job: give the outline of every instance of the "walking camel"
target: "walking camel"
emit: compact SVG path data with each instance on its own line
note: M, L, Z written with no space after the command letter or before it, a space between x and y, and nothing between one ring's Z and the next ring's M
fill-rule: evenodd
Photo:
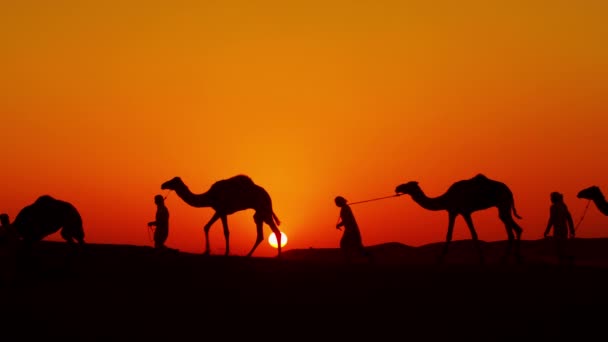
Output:
M608 204L603 194L598 186L591 186L582 190L577 194L577 198L584 199L592 200L599 211L604 215L608 216Z
M497 207L500 220L504 223L508 238L508 242L505 259L510 256L515 240L515 255L519 263L520 259L520 240L523 229L514 221L512 214L519 219L521 218L516 211L512 192L504 183L490 179L481 173L472 178L455 182L449 187L445 193L437 197L431 198L424 194L417 181L412 181L397 186L395 190L397 194L409 194L415 202L425 209L435 211L444 210L448 211L448 227L446 240L439 261L442 262L448 250L449 245L452 239L453 230L456 217L460 215L464 218L478 252L480 260L483 264L483 256L471 215L476 211L488 209L493 207Z
M239 175L215 182L206 192L198 194L192 193L180 177L175 177L163 183L161 189L174 190L179 197L187 204L195 208L210 207L216 211L204 227L205 239L205 255L210 254L209 231L212 225L219 219L222 223L225 241L225 255L229 255L229 230L227 218L229 214L248 209L256 210L253 216L257 231L257 238L252 248L246 256L251 256L263 239L263 224L266 223L275 234L277 241L281 241L281 233L277 227L281 223L273 211L271 198L265 189L254 183L247 175ZM279 243L278 248L278 256L281 256L281 247Z

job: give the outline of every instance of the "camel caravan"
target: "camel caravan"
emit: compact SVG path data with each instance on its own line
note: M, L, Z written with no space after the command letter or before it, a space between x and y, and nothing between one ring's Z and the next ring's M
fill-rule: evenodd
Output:
M447 253L452 237L455 220L458 215L464 218L482 262L483 258L479 245L478 236L471 216L473 212L494 207L498 209L498 216L505 226L508 242L505 258L510 256L513 250L516 258L520 259L519 244L523 230L514 218L521 219L515 208L513 192L504 183L490 179L481 173L471 178L455 182L442 195L435 197L428 197L421 188L418 182L412 181L398 185L395 189L396 195L409 195L417 204L426 209L434 211L447 211L448 215L447 237L440 258L441 262ZM214 182L207 191L202 193L193 193L179 176L160 184L161 190L172 190L188 205L198 208L211 207L215 213L204 226L205 248L203 255L210 255L209 231L216 221L220 220L223 228L225 243L225 255L230 255L228 216L236 212L248 209L254 209L253 219L256 229L257 237L247 256L250 257L263 240L263 225L267 224L280 242L280 222L273 209L271 197L264 188L254 183L252 179L244 174ZM66 242L73 247L73 251L82 250L86 245L82 218L75 206L68 202L54 198L48 195L42 195L31 204L21 209L11 224L7 214L0 215L2 223L0 227L0 260L12 260L10 256L19 251L28 256L35 243L58 231ZM598 186L592 186L578 192L577 198L592 200L599 211L608 217L608 204ZM277 256L281 256L281 247L279 243Z

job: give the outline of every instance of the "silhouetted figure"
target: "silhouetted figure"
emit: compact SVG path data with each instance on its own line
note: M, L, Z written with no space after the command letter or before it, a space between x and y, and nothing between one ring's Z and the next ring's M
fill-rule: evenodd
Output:
M166 249L165 243L168 237L169 231L169 213L168 209L165 204L164 197L161 195L155 195L154 200L155 205L156 204L157 208L155 216L155 220L148 223L148 227L155 227L154 232L154 247L157 249Z
M225 241L225 255L229 255L229 231L227 217L235 212L250 209L255 211L253 218L256 225L257 236L254 245L246 256L251 256L258 246L264 240L263 233L263 223L269 225L277 240L281 242L281 233L277 226L281 223L273 211L271 198L265 189L257 185L247 175L239 175L215 182L205 193L195 194L190 191L180 177L175 177L161 185L161 189L173 190L184 202L193 207L210 207L216 212L204 226L205 240L205 255L210 254L209 237L209 231L211 227L217 220L221 219ZM278 256L281 256L281 246L279 242L278 247Z
M81 216L78 211L71 203L56 199L48 195L42 195L34 203L23 208L17 215L12 225L22 239L25 256L29 257L33 244L43 239L47 236L61 230L60 234L65 241L72 247L70 251L82 250L85 246L83 223Z
M555 242L556 252L560 264L564 264L564 263L573 261L573 256L569 254L570 252L567 245L568 233L572 239L575 237L574 225L572 217L563 198L563 194L556 192L552 192L550 195L551 202L549 219L544 233L544 237L547 238L552 228L553 230L553 237Z
M431 198L427 197L415 180L397 186L395 190L397 194L409 194L415 202L425 209L435 211L444 210L448 211L448 228L446 240L439 261L442 262L448 250L452 237L455 220L458 215L463 216L479 254L480 260L483 264L483 256L471 215L476 211L483 210L493 207L497 207L500 220L504 223L508 238L508 244L504 259L509 256L514 244L515 250L515 256L518 262L521 262L520 243L522 229L515 221L512 215L521 219L515 210L513 194L509 188L504 183L490 179L481 173L470 179L458 181L452 184L445 193L437 197Z
M345 259L349 262L355 257L364 256L371 262L371 256L363 245L359 227L352 211L345 198L341 196L337 196L334 201L337 206L340 207L340 219L335 228L340 230L344 226L344 232L340 241L340 248L344 255Z
M0 285L11 285L14 279L16 273L18 258L18 254L20 243L20 238L11 223L8 214L2 213L0 217Z
M592 200L599 211L604 215L608 216L608 203L605 198L603 194L598 186L592 186L582 190L577 194L577 198L584 199Z

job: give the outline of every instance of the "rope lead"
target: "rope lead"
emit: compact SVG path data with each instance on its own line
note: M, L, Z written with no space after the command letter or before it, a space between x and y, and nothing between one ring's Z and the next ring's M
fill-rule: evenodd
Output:
M347 203L350 205L358 204L368 202L384 199L401 196L403 194L394 194L396 195L387 196L376 198L365 200L355 202Z
M576 225L574 229L575 233L576 232L583 219L584 218L588 208L591 202L591 200L588 200L587 204L581 217L579 221Z

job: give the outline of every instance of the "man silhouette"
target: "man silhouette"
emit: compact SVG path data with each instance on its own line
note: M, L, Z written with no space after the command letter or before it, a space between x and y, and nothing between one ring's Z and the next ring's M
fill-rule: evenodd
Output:
M155 227L154 234L154 247L157 249L166 249L165 243L168 237L169 231L169 212L164 202L164 197L161 195L155 195L154 202L157 207L156 215L155 216L155 221L148 222L148 227Z
M553 236L555 240L556 251L560 264L568 261L572 261L573 256L568 254L567 244L568 234L569 233L572 240L575 236L575 231L572 217L563 199L563 194L556 192L552 192L550 195L551 202L549 219L544 233L544 237L547 238L552 228L553 228Z
M337 206L340 207L340 219L335 228L340 230L344 226L344 232L340 241L340 248L343 252L348 263L354 256L365 256L371 262L371 255L366 250L363 245L361 236L358 224L350 207L347 203L347 200L341 196L337 196L334 201Z

